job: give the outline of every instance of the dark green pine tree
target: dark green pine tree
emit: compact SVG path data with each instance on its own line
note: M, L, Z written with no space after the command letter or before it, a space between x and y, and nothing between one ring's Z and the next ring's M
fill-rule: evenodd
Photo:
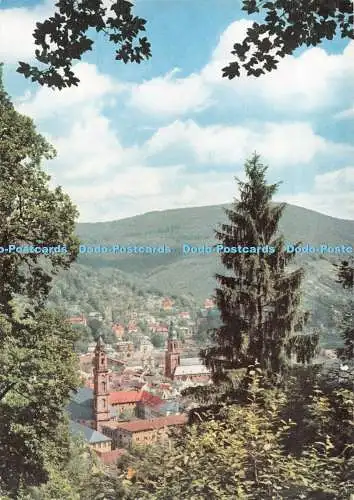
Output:
M334 264L338 269L337 277L338 278L337 282L342 284L343 288L353 290L354 288L354 262L353 258L350 260L345 260L341 261L339 265L338 264Z
M318 343L318 335L302 333L309 314L301 310L301 285L304 273L301 268L290 272L287 267L295 255L284 252L284 239L278 232L278 225L286 204L274 205L271 201L278 188L278 184L267 185L265 175L267 167L261 164L259 155L255 154L245 163L246 183L237 179L240 191L239 201L235 200L231 209L224 209L230 222L222 225L216 233L217 238L224 247L249 247L249 253L221 253L221 260L228 272L227 275L215 274L220 287L216 289L216 302L221 314L222 326L213 331L213 344L200 352L205 365L212 370L214 381L219 382L227 379L229 370L247 369L257 364L269 381L276 383L283 381L293 358L302 363L308 363L314 357ZM255 247L263 247L267 246L275 249L274 253L256 253Z
M339 326L344 345L342 348L337 349L337 353L341 359L345 360L354 359L354 302L352 297L344 306L341 312L341 318L339 322ZM335 265L338 269L337 278L338 276L337 282L341 284L345 290L346 289L352 292L354 291L354 262L352 258L351 260L341 261L340 265Z

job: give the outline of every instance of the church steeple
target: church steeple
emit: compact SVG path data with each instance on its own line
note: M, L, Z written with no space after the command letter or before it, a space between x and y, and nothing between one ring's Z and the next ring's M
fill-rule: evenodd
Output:
M94 362L94 409L95 427L99 432L103 423L110 420L109 405L109 395L107 355L106 356L105 345L101 336L100 336L96 344Z
M165 354L165 377L173 379L175 369L180 363L180 348L179 343L177 339L177 335L172 321L170 323L168 334L168 343L167 350Z

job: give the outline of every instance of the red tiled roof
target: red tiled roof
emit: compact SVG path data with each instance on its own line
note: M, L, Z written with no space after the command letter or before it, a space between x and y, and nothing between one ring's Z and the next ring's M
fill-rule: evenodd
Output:
M81 317L71 317L66 320L67 322L72 323L86 323L86 318L79 316Z
M150 393L143 390L141 400L144 404L151 406L157 406L163 404L163 400L161 398Z
M112 464L116 462L118 458L123 455L127 451L124 449L117 449L108 451L98 450L93 450L96 452L102 462L106 465Z
M127 422L117 423L116 428L125 430L133 433L164 428L162 427L170 426L183 425L187 423L188 419L187 415L172 415L170 416L157 418L152 420L138 420Z
M110 398L110 404L119 404L143 402L145 404L154 406L164 403L158 396L155 396L146 391L116 391L110 393L109 400Z
M137 402L141 400L141 392L135 391L116 391L110 393L109 398L111 404L120 404Z

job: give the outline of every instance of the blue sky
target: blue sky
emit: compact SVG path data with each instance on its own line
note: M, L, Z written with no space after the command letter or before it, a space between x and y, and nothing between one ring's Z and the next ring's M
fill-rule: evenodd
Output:
M112 220L161 209L227 203L237 194L234 175L242 176L244 160L256 149L269 166L268 181L284 181L276 198L336 217L354 219L354 144L354 94L352 89L354 74L354 45L339 39L315 48L303 50L281 62L278 70L258 79L242 78L231 81L221 78L221 68L231 60L230 52L234 43L242 40L249 23L255 19L243 15L239 3L232 0L141 0L136 2L135 12L148 20L147 34L152 44L153 59L140 65L120 63L114 60L114 47L98 35L93 52L76 65L75 70L81 80L80 87L55 91L32 84L16 73L18 60L30 61L34 54L32 34L35 23L53 13L53 0L43 2L3 0L0 7L0 60L5 62L5 84L19 111L33 117L38 128L57 149L58 157L45 165L54 185L59 184L70 194L81 212L80 221L97 221Z

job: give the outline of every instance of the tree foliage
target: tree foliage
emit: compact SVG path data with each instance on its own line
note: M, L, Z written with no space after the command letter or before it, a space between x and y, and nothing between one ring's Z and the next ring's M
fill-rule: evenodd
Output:
M41 135L37 133L32 120L18 113L3 88L0 77L0 246L4 249L0 258L0 434L0 489L13 498L17 498L20 488L39 484L48 478L48 468L60 465L68 459L69 439L66 416L64 411L70 392L79 384L77 360L74 350L76 334L61 316L44 308L52 277L57 272L68 267L77 256L77 240L74 234L76 209L60 187L51 190L48 184L49 178L41 168L42 160L53 158L54 150ZM67 246L67 253L34 253L29 247ZM4 251L11 245L28 247L28 252Z
M68 253L53 253L43 254L18 252L8 253L2 252L0 260L0 312L12 314L8 307L15 295L19 295L32 303L40 306L48 294L52 275L59 270L67 268L75 260L78 250L78 241L74 235L75 223L78 213L75 207L60 186L51 191L49 184L50 177L41 169L42 162L55 157L55 152L51 145L37 132L31 119L17 112L2 86L0 73L0 216L1 220L0 235L0 244L4 249L10 245L20 246L51 247L66 246Z
M334 263L334 265L337 269L337 282L341 284L344 289L350 290L354 290L354 263L353 259L349 260L345 260L341 261L339 265Z
M216 289L216 302L221 314L222 325L214 330L212 345L201 351L201 356L208 367L212 369L215 381L222 381L230 370L247 370L250 365L258 365L273 381L280 380L286 373L293 355L297 355L297 361L302 363L309 362L314 356L318 340L318 336L302 333L308 315L301 310L301 285L304 271L300 268L290 272L286 266L293 260L294 255L284 251L284 238L278 234L278 224L286 205L271 205L272 196L277 192L278 184L266 185L265 173L268 168L261 164L259 156L255 153L252 158L246 162L245 169L247 178L246 182L238 181L240 191L239 200L234 202L232 209L224 209L231 223L222 225L215 235L225 248L248 247L248 253L221 252L221 261L225 267L226 275L216 274L220 287ZM268 247L269 251L265 253L254 249Z
M344 346L338 349L338 354L341 359L350 360L354 359L354 304L352 299L350 299L341 310L338 324L343 342L344 342ZM337 282L341 284L343 288L353 293L354 288L354 264L353 260L344 260L339 264L334 264L337 269Z
M124 63L133 62L139 63L151 57L151 46L146 36L140 36L145 30L146 20L133 14L133 5L127 0L112 0L109 10L104 0L58 0L54 14L43 22L37 23L33 36L37 47L35 54L40 67L20 62L17 71L33 81L54 88L61 89L79 84L79 80L72 69L73 61L78 60L88 51L92 50L95 41L89 36L91 30L102 33L117 47L115 59ZM353 39L353 0L300 0L296 2L285 0L268 1L264 0L242 0L242 8L248 15L259 14L262 21L252 23L243 42L234 44L232 54L236 59L223 68L223 76L232 79L240 76L243 71L249 76L258 77L277 68L279 60L294 53L297 48L304 46L317 46L324 40L331 40L338 34L343 38Z
M354 360L354 301L350 300L340 311L340 317L338 326L344 346L339 348L338 347L337 352L338 356L343 360Z
M284 410L289 405L289 393L275 389L264 391L261 387L258 376L254 376L247 404L225 406L212 418L187 427L184 432L162 448L138 449L123 458L119 465L119 476L126 488L124 496L114 498L138 499L201 499L205 498L267 500L305 498L347 499L354 485L351 474L352 454L344 457L333 443L333 436L326 433L333 422L333 412L326 413L326 408L330 405L327 398L316 393L308 402L308 411L316 422L316 428L300 454L293 453L286 445L295 428L305 424L282 418ZM338 420L337 426L342 432L349 422ZM346 448L352 448L351 437L346 436ZM347 414L353 410L351 401Z
M117 0L110 2L110 9L106 7L107 2L100 0L57 0L55 14L42 23L37 23L33 36L38 47L35 52L37 61L42 64L40 68L21 61L17 71L33 81L60 90L66 87L78 86L79 80L72 70L73 61L80 60L83 54L91 50L94 42L88 35L91 30L102 33L117 47L115 59L124 63L133 62L139 63L143 60L150 58L150 44L145 37L138 36L145 31L145 20L133 14L132 3L126 0Z
M71 391L79 385L77 359L73 348L76 337L74 330L55 313L45 311L36 314L36 318L17 317L13 316L10 320L1 315L0 320L1 339L0 344L0 387L4 389L0 407L0 419L2 423L0 431L0 488L13 494L15 498L20 486L37 485L48 480L48 467L64 463L68 458L69 440L65 409Z
M324 40L332 40L338 34L343 38L354 39L353 22L353 0L301 0L297 1L281 0L270 1L266 0L242 0L242 10L250 14L260 14L262 19L261 23L256 22L248 29L246 38L240 43L235 43L232 53L237 59L223 68L223 76L231 79L241 76L241 72L257 77L276 69L280 59L292 54L300 47L304 46L309 47L318 45Z

